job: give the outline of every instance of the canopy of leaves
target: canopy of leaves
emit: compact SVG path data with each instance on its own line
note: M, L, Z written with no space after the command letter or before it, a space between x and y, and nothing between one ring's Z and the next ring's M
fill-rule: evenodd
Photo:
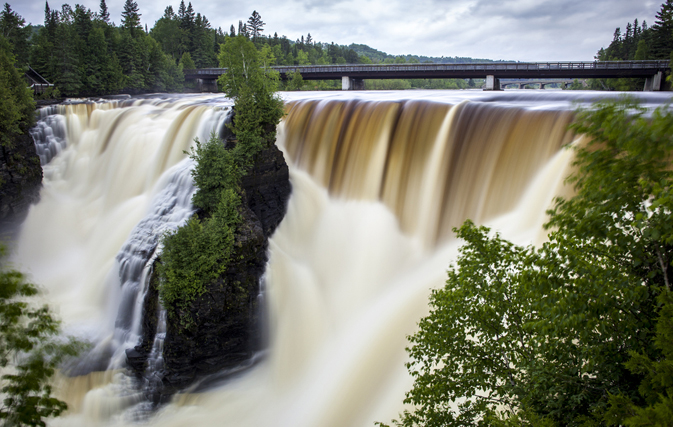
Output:
M673 386L669 374L673 352L669 339L673 315L668 268L673 260L673 196L673 177L669 165L673 143L673 114L662 107L651 114L629 99L616 103L602 103L591 110L579 112L573 130L586 136L585 143L574 146L576 171L570 178L577 188L575 197L557 200L549 215L550 240L539 248L517 246L468 221L456 233L465 243L455 264L450 267L445 288L431 292L431 314L420 322L418 332L411 337L409 370L415 381L404 402L415 408L402 414L398 426L533 425L579 426L616 425L670 425Z
M218 82L228 96L233 99L235 103L234 107L235 115L232 129L239 142L250 148L246 152L254 153L272 142L275 135L275 127L283 115L283 103L276 93L278 86L279 76L277 72L270 68L271 62L268 50L266 56L257 51L254 44L243 36L227 37L225 43L221 45L218 57L221 66L227 68L227 72L219 78Z

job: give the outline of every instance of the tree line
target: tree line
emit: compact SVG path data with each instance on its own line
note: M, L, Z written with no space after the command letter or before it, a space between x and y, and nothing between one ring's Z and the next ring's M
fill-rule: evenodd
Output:
M181 1L176 10L170 5L165 8L163 16L149 29L140 25L141 12L137 2L126 0L119 25L113 23L105 0L101 0L97 12L78 4L73 7L65 3L60 10L51 9L48 2L45 3L44 24L27 26L25 20L6 3L0 15L0 34L8 40L19 67L31 67L55 86L45 96L49 97L70 96L97 96L106 94L181 91L185 88L184 69L217 67L220 47L228 37L242 36L251 41L271 65L311 65L427 62L438 58L389 55L363 45L342 46L334 43L325 43L314 40L310 33L293 41L286 36L264 34L266 25L257 11L253 11L248 20L231 26L228 31L213 27L206 16L196 11L190 2ZM467 81L454 79L426 80L398 80L368 81L370 89L457 88L471 87ZM281 89L340 89L341 81L302 82L295 78L294 82L281 82ZM440 58L441 61L474 60L470 58Z
M263 34L265 24L256 10L246 22L239 21L238 29L231 25L229 32L213 28L206 16L195 11L191 3L180 2L177 12L170 6L166 7L163 15L150 30L140 24L141 13L137 1L126 0L119 25L113 24L105 0L101 0L98 12L77 4L74 8L65 3L60 10L54 10L46 3L44 25L26 25L25 20L6 3L0 15L0 33L8 40L19 67L31 67L56 87L51 96L86 96L122 93L181 91L185 85L183 69L217 67L220 48L227 38L241 35L253 42L256 48L264 53L273 65L295 65L361 63L369 60L348 47L314 41L310 34L292 42L285 36L267 36Z
M642 60L673 59L673 0L667 0L661 6L655 17L654 23L650 28L644 19L641 24L636 18L633 22L627 23L623 33L621 27L616 28L613 35L613 39L607 48L601 48L594 58L599 61ZM589 79L589 88L596 90L609 90L630 91L643 89L644 79L626 78L618 79Z

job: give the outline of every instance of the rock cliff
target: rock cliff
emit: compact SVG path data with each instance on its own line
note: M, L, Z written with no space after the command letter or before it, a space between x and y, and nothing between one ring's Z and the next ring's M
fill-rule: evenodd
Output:
M215 372L235 371L251 363L252 358L262 345L260 318L260 285L267 260L268 240L285 215L287 201L291 191L288 168L282 153L274 144L257 155L254 166L241 182L242 196L241 213L243 220L236 232L234 261L217 281L210 283L206 292L195 300L190 309L196 324L188 330L168 322L163 353L164 371L160 373L162 384L158 384L151 397L155 402L167 399L171 394L188 386L198 379ZM144 309L143 337L140 344L127 352L128 365L139 374L143 372L156 330L157 296L157 279L153 276Z
M42 169L36 152L34 143L30 135L26 133L16 137L11 148L0 145L0 224L21 219L26 212L30 204L37 201L42 180Z

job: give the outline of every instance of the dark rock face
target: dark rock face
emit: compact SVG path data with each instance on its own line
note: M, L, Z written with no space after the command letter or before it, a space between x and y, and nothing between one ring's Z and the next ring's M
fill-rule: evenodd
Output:
M270 237L285 216L286 206L291 190L289 179L289 170L281 151L275 145L261 152L258 156L253 170L242 179L241 186L245 192L247 205L261 223L265 238Z
M19 219L27 212L28 207L39 199L39 191L42 180L42 170L32 137L26 133L16 138L11 149L0 145L0 223Z
M181 329L175 324L168 323L163 353L164 364L163 389L152 397L155 402L165 400L173 393L188 386L208 374L229 369L234 370L248 363L261 346L260 313L260 283L268 258L267 251L269 238L285 215L287 201L291 191L288 168L282 152L274 145L258 154L253 169L242 179L242 222L235 236L235 252L231 258L235 260L218 280L210 284L206 293L196 299L190 310L196 325L188 329ZM156 311L157 303L156 282L153 276L150 292L146 299L143 314L143 337L139 345L127 351L128 364L136 373L142 374L156 328Z

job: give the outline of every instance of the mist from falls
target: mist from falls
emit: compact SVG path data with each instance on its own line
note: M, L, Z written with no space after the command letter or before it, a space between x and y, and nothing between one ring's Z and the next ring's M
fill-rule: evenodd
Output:
M139 420L162 426L212 425L317 427L367 426L396 417L412 381L405 370L407 335L413 333L419 319L427 313L429 290L443 285L447 268L459 249L450 229L468 218L493 227L517 243L538 243L545 238L541 226L554 196L568 193L562 182L569 172L571 152L561 147L575 140L566 127L572 119L568 94L456 92L338 93L285 94L288 113L278 130L278 143L288 160L293 188L286 217L270 240L270 257L265 278L269 344L261 363L207 392L178 394L172 403L149 415L141 387L124 370L124 350L138 344L142 300L148 274L148 260L157 255L160 234L181 224L192 214L190 161L184 153L196 138L203 139L221 130L231 102L218 96L185 96L59 106L44 111L34 133L46 175L40 203L31 208L16 245L14 261L46 290L46 299L64 321L66 332L92 340L94 348L60 383L61 396L72 406L68 415L51 421L54 426L127 425ZM160 367L160 342L153 362Z

